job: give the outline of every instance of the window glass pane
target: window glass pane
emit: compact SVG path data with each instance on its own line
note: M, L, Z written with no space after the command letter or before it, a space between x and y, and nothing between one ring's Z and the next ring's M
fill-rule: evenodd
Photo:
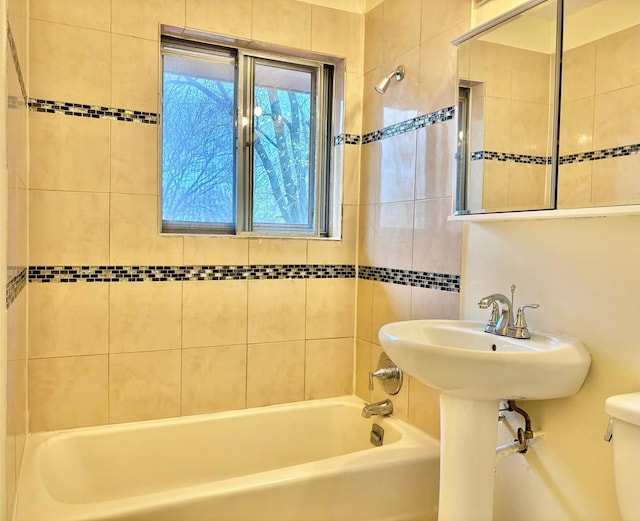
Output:
M312 123L313 103L312 89L313 81L313 71L279 67L270 63L259 62L255 64L254 81L254 143L253 166L253 223L259 224L311 225L313 221L314 191L314 178L311 170L313 127Z
M204 58L184 55L164 54L163 59L162 172L162 217L164 221L200 223L220 223L229 224L235 222L235 160L234 131L235 93L234 85L235 73L235 62L232 56L215 56Z

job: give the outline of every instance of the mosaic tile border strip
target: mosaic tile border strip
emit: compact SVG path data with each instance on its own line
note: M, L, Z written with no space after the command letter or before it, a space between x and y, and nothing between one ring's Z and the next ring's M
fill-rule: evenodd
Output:
M632 144L594 151L590 151L563 156L559 157L559 165L593 161L611 158L628 156L636 154L640 154L640 144ZM522 155L489 151L476 151L471 154L471 160L495 160L503 162L510 162L544 165L551 164L551 157Z
M122 282L206 281L221 280L299 279L352 278L356 278L356 270L354 265L250 265L242 266L203 265L199 266L30 266L28 275L30 283Z
M137 122L147 124L158 124L158 115L155 113L124 109L90 105L77 103L30 98L28 102L30 110L37 112L62 114L72 116L100 119L99 118L130 122Z
M26 87L20 65L17 47L14 38L8 18L7 20L7 39L11 54L18 78L23 99L24 104L26 104L28 99Z
M460 275L455 275L425 272L388 268L365 266L358 266L358 279L370 280L408 286L432 289L449 292L460 293Z
M12 303L17 299L19 295L25 287L27 280L27 267L10 267L8 270L8 280L5 293L6 305L6 309L9 309Z
M408 132L416 130L452 119L455 115L456 108L452 106L428 114L419 116L363 135L361 139L361 144L368 144Z
M334 138L334 145L337 146L344 144L351 145L359 145L361 141L361 137L359 135L351 134L340 134Z
M471 157L471 161L482 160L494 160L502 162L511 162L529 164L546 165L551 164L551 157L516 154L491 151L483 151L472 152Z
M591 151L575 154L560 157L559 165L601 160L605 159L632 155L640 153L640 144L631 144L633 145L628 145L599 150L597 151Z

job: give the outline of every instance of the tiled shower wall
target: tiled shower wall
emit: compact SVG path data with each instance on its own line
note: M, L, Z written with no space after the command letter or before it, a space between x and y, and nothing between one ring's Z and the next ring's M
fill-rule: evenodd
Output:
M423 318L458 318L461 238L461 225L446 221L452 207L452 193L457 126L453 113L457 98L455 49L449 42L469 29L470 0L444 2L437 0L387 0L365 15L365 36L363 122L360 197L359 266L376 268L379 273L388 273L389 277L376 277L371 280L358 279L358 292L356 358L356 393L366 399L382 399L384 395L376 384L373 393L368 390L367 373L376 367L381 348L376 334L380 326L391 321ZM439 416L438 393L409 376L399 395L393 398L395 414L410 421L435 436L439 437ZM401 64L406 67L406 76L400 83L393 80L384 97L374 92L374 84ZM442 285L429 283L430 277L450 281Z
M640 47L640 25L636 25L568 50L564 52L562 98L560 133L560 161L558 177L558 206L562 208L601 206L640 203L640 185L637 174L640 170L640 102L640 68L638 64L637 52Z
M359 144L339 145L336 155L344 164L343 236L341 241L219 238L183 236L159 236L157 232L158 22L346 58L345 134L361 134L362 56L364 21L362 16L290 0L97 0L78 2L31 0L30 23L31 89L30 265L34 268L29 286L29 393L30 429L34 431L225 410L351 393L353 386ZM77 115L89 109L68 104L97 106L96 118ZM142 112L144 117L133 116L119 109Z
M28 64L27 43L27 2L22 0L9 0L7 4L7 41L2 43L6 46L6 75L7 99L3 101L6 105L6 151L8 180L7 203L7 284L5 293L7 358L6 419L7 436L6 441L6 518L11 519L17 477L20 468L27 430L27 294L26 288L27 248L27 198L28 194L27 103Z

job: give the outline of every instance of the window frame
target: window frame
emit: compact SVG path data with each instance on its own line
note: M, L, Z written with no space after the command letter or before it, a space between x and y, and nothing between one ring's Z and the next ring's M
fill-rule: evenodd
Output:
M159 225L161 234L204 235L239 237L332 238L332 223L336 222L336 210L341 207L335 199L340 192L335 186L333 133L336 117L336 90L335 63L293 56L285 53L250 49L238 46L192 40L163 34L160 41L159 182ZM211 223L188 221L170 221L163 218L163 147L164 78L165 74L164 61L165 54L206 59L220 54L235 57L234 94L237 107L234 116L234 223ZM309 203L310 215L307 224L270 224L253 222L253 149L254 135L253 92L254 84L253 71L256 63L272 64L283 69L302 70L312 72L312 106L309 167Z

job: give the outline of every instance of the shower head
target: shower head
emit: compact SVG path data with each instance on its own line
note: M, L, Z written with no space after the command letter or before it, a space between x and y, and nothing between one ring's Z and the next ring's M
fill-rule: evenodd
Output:
M402 65L400 65L391 73L383 78L375 87L376 92L380 94L384 94L388 88L391 80L394 76L397 81L401 81L404 77L405 73L405 67Z

